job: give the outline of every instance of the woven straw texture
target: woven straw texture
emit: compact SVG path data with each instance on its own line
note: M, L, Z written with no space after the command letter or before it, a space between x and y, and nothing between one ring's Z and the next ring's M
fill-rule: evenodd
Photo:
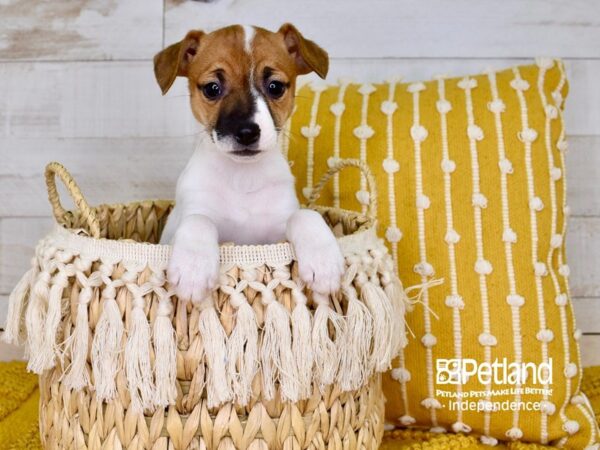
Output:
M39 392L36 388L37 384L37 376L26 373L25 363L19 362L0 362L0 393L4 399L0 407L0 449L5 450L37 450L42 448L38 433L38 410ZM385 432L380 450L448 450L452 449L473 450L485 450L490 448L479 443L476 437L470 436L446 434L442 435L414 430L396 430ZM582 390L589 398L594 408L597 420L600 416L600 367L584 368ZM534 444L511 443L500 445L495 448L511 450L534 450L555 448Z
M66 170L55 162L47 168L48 192L59 225L39 243L29 271L11 294L9 318L4 339L13 342L26 341L29 358L28 369L40 375L40 436L45 448L218 449L377 449L383 432L383 401L380 372L387 370L399 347L405 344L403 321L393 322L394 315L403 314L405 297L384 244L374 233L374 218L333 208L318 209L337 236L347 264L340 293L330 298L306 289L298 277L293 249L286 243L256 247L224 245L221 249L221 283L212 297L197 304L180 301L171 293L165 274L171 247L156 244L172 204L160 201L90 207ZM55 176L62 178L79 209L70 213L61 207L55 184ZM370 172L359 162L347 161L340 164L323 179L323 184L338 170L351 166L361 168L370 179Z
M402 282L407 285L443 278L444 285L423 291L422 302L406 319L415 334L384 379L387 420L401 426L420 426L438 432L474 432L487 444L506 439L545 443L557 442L576 450L595 445L600 436L587 402L580 394L581 369L577 331L570 301L564 241L568 213L564 162L567 143L562 115L568 86L562 62L541 58L535 64L461 78L409 83L356 84L343 79L338 85L311 84L302 88L297 97L297 108L286 136L293 137L283 144L297 180L298 195L310 194L314 182L339 158L359 158L368 164L378 180L380 233L385 236ZM535 384L533 376L513 384L472 378L452 384L436 377L444 374L444 360L475 360L479 365L505 359L507 363L552 364L553 380ZM350 209L366 208L369 198L364 177L354 172L340 174L322 196L323 203ZM463 396L480 406L451 407Z

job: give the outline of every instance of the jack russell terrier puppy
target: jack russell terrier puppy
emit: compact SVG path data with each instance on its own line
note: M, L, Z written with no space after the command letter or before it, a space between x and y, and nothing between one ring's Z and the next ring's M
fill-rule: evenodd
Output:
M234 25L208 33L195 30L189 32L183 40L166 48L154 57L154 67L156 78L164 96L178 75L188 78L192 113L202 126L199 145L178 180L176 191L176 205L167 222L160 242L173 244L173 251L167 272L169 282L174 286L178 297L198 302L210 296L219 281L219 242L232 242L239 244L269 244L287 239L294 247L301 279L315 292L329 294L339 290L344 260L334 235L318 212L299 208L289 165L278 146L278 137L293 108L296 77L313 71L323 79L328 72L328 54L315 43L307 39L291 24L284 24L276 33L257 27Z

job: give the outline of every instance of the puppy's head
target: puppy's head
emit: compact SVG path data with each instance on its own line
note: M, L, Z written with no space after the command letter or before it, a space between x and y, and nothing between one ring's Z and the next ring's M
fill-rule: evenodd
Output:
M324 79L328 70L328 54L313 42L307 39L291 24L285 24L275 33L261 28L236 25L220 29L210 33L195 30L189 32L183 40L166 48L154 57L154 66L156 78L164 95L178 76L188 77L192 112L220 150L235 160L251 161L263 152L276 150L278 133L292 112L296 77L313 71Z

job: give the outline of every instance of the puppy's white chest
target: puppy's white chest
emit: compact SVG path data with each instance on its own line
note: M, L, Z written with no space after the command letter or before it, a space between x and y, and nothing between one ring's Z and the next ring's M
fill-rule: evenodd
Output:
M191 215L201 215L207 217L217 228L219 241L241 244L265 244L284 240L287 220L299 208L294 188L294 182L287 163L279 153L272 153L256 164L235 164L212 152L196 152L180 179L177 190L177 202L175 220L180 221ZM170 224L172 231L178 229L178 223Z
M237 192L230 193L228 204L223 206L217 222L220 240L224 242L234 242L240 244L261 244L277 242L284 239L287 220L297 208L297 203L293 189L282 186L276 188L266 188L256 192L243 193Z

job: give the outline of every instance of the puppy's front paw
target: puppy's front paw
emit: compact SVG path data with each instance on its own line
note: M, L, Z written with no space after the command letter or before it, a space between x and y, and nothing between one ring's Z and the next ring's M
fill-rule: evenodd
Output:
M210 296L212 291L217 285L219 279L220 259L219 248L216 243L213 245L209 244L192 248L180 245L174 245L172 254L167 271L167 276L170 283L175 287L175 291L178 297L183 300L191 300L194 302L199 302Z
M314 291L323 294L330 294L338 291L340 287L340 282L345 268L344 259L338 244L332 234L331 237L321 242L315 242L308 239L301 242L296 242L295 249L297 255L299 274L302 280Z

